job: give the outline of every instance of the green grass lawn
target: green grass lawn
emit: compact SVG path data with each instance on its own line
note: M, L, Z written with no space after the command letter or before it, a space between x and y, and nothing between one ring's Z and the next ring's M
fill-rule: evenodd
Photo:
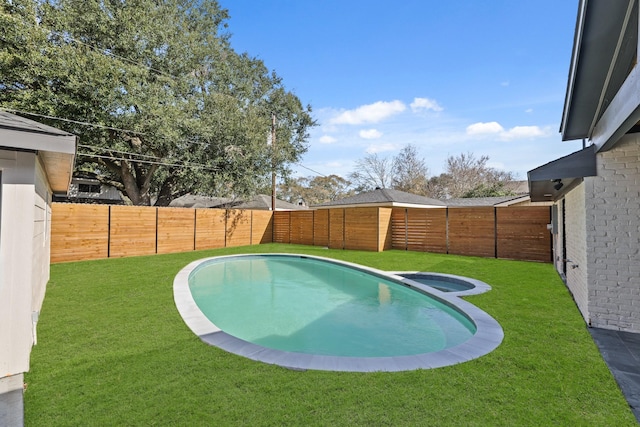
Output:
M25 408L26 426L191 425L262 425L463 426L636 426L636 421L589 334L567 290L550 264L396 251L379 253L333 250L304 246L270 244L257 246L144 257L56 264L51 266L51 276L38 327L38 344L32 352L31 371L26 376ZM494 288L488 293L465 298L490 314L502 325L506 337L494 352L466 363L437 369L392 373L347 373L312 371L294 371L245 359L205 344L188 329L174 306L172 288L173 276L190 261L208 256L258 252L292 252L331 257L387 270L418 270L459 274L485 281Z

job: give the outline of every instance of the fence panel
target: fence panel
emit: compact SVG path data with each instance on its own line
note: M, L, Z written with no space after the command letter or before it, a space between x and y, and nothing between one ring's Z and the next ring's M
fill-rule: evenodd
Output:
M109 257L122 257L156 254L156 232L157 208L151 207L127 206L111 206L111 218L106 221L109 225L110 243Z
M51 262L58 262L82 260L105 258L108 256L109 232L109 206L103 205L86 205L59 203L53 203L51 221L51 251L50 258Z
M274 229L273 238L274 243L290 243L290 211L274 211L273 225Z
M372 207L370 208L351 208L345 209L344 224L344 235L345 239L344 243L345 249L378 251L378 207Z
M227 210L226 231L226 246L229 247L251 245L251 211L245 210L234 209L232 210Z
M290 243L295 244L310 245L314 245L314 228L313 230L314 223L313 219L314 215L314 211L309 210L307 211L290 211Z
M407 210L407 250L441 253L447 253L447 210L439 208L429 209L423 209L411 208Z
M392 237L392 248L394 249L407 250L407 225L406 221L407 209L405 208L393 208L392 213L391 219Z
M251 211L252 215L251 230L251 244L271 243L273 240L273 228L272 211L261 211L255 210Z
M452 254L466 255L488 257L495 257L495 211L493 207L478 207L476 208L448 208L448 241L449 245L448 252Z
M334 249L345 249L345 225L344 227L345 209L329 209L329 248Z
M551 240L551 234L546 226L551 220L551 209L547 206L539 207L505 207L497 208L497 254L498 258L520 259L547 262L552 261Z
M225 240L226 236L225 229L226 211L222 209L196 209L196 214L195 249L197 250L221 248L225 247Z
M329 245L329 209L321 209L314 212L313 226L314 230L314 240L313 244L316 246L325 246L325 247Z
M195 249L195 210L193 209L163 207L158 209L157 236L157 254L167 253L186 252Z

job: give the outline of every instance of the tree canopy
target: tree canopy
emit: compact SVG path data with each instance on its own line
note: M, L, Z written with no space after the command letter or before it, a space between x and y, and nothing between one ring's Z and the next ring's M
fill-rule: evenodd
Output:
M426 194L428 177L429 173L426 165L424 159L419 157L416 147L410 144L404 147L393 159L392 178L392 186L394 189L420 195Z
M189 192L223 196L247 194L264 185L274 167L279 175L287 175L289 164L298 161L307 148L308 130L315 125L310 106L303 106L297 96L285 88L281 78L267 68L261 60L233 51L227 31L228 14L216 1L182 0L140 0L133 2L94 0L3 0L0 7L0 105L5 108L40 114L39 120L80 136L76 170L94 173L101 181L114 185L136 205L166 205L174 198ZM272 113L277 117L275 150L267 145ZM45 115L69 120L48 120Z
M488 166L489 156L483 155L478 158L472 153L462 153L457 156L449 156L446 161L446 171L442 174L429 180L428 189L430 196L442 199L453 198L485 197L494 196L513 195L511 191L505 188L505 184L514 180L513 173L499 170Z
M390 158L381 157L376 154L370 154L356 161L355 170L349 174L349 179L354 186L357 192L372 190L376 188L389 188L392 182L393 166L393 162Z
M301 177L286 180L279 188L281 197L290 202L295 204L300 201L304 201L306 205L313 205L333 201L353 195L354 191L350 189L351 183L347 180L337 175L331 175L327 176Z
M499 170L488 166L489 157L485 155L477 157L472 153L462 153L457 156L449 156L446 161L446 170L440 175L429 177L429 172L424 159L419 157L416 147L410 144L404 147L394 158L381 157L376 154L370 154L361 159L356 161L355 170L349 174L349 178L353 181L356 191L368 191L377 187L394 189L439 199L499 196L514 194L506 185L514 179L513 173Z

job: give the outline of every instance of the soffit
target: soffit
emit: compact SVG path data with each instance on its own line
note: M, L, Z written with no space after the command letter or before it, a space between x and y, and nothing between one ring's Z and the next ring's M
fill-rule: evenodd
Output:
M532 202L549 201L556 200L578 181L585 177L597 175L595 151L595 146L589 146L584 149L548 163L528 172L529 189Z

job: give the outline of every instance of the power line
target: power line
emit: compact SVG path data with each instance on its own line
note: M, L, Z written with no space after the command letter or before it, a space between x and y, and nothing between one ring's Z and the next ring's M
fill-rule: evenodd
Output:
M165 166L182 167L191 167L210 170L220 170L216 168L204 165L191 163L179 164L173 163L159 162L144 160L132 159L120 158L112 156L107 156L95 154L81 153L76 154L79 156L97 158L122 161L127 161L135 163L153 164Z
M126 129L107 126L89 122L86 122L63 118L54 116L46 115L8 108L4 107L0 107L1 110L44 118L66 122L86 126L94 127L117 131L142 136L149 136L160 139L169 140L170 138L160 135L151 135L142 132ZM208 145L211 143L191 140L192 139L185 138L179 141L184 142L191 144L202 145Z
M80 148L86 148L104 151L107 151L120 154L136 156L141 157L154 159L159 160L163 160L162 158L155 156L143 155L143 154L121 151L105 147L94 146L90 145L86 145L78 144L79 149Z
M101 54L110 56L140 67L144 68L171 79L175 81L177 77L158 69L137 61L121 56L109 51L108 49L103 49L73 37L70 34L47 28L46 28L40 24L36 24L25 20L17 16L13 15L16 20L21 22L25 25L37 28L48 35L57 35L66 40L69 40L85 46Z
M63 118L35 113L4 107L0 107L1 110L27 115L72 123L80 125L96 127L105 129L134 134L142 136L150 136L144 133L127 129L113 127ZM95 149L112 152L120 154L129 155L160 160L164 160L156 156L152 156L135 153L116 150L108 148L82 144L78 144L78 148L84 148ZM114 160L127 160L140 163L145 163L169 166L184 166L182 165L160 162L140 161L133 159L123 159L111 156L105 156L93 155L85 153L78 153L79 156L104 158ZM327 176L315 170L305 166L300 163L295 164L314 173L325 178ZM208 143L199 142L190 140L185 140L185 142L194 144L207 145ZM202 165L194 164L194 167L208 168L212 170L217 170L217 169ZM168 138L160 136L160 138L166 139Z
M78 147L98 150L110 153L114 153L139 157L157 160L159 162L155 162L151 164L161 164L171 166L175 166L175 164L166 163L165 159L155 156L151 156L142 154L123 151L111 149L111 148L87 145L80 145L79 143ZM190 166L210 169L213 170L218 170L218 168L191 162L185 162L181 165ZM112 159L117 160L125 160L135 162L147 162L136 159L124 158L118 158L114 156L111 156ZM92 156L92 153L79 153L78 155ZM108 158L108 156L104 156L101 158Z
M147 69L161 75L169 78L175 80L178 78L163 71L150 66L113 53L108 50L102 49L85 42L77 39L73 37L68 34L63 33L59 31L47 29L40 27L43 31L47 31L51 34L55 34L72 41L83 45L88 47L96 52L116 58L129 63L133 65L137 65Z
M3 107L0 107L1 110L44 118L52 120L57 120L71 123L75 124L95 127L122 132L135 134L143 136L147 136L147 134L140 132L98 124L80 121L58 117L29 112L20 110Z
M297 163L295 164L314 173L323 177L327 177L327 176L321 173L303 165L301 163Z

